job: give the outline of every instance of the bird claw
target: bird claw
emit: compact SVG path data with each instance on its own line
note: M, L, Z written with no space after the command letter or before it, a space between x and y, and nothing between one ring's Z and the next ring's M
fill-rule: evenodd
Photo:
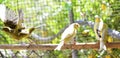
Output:
M75 41L72 45L72 49L75 49L76 45L76 43Z
M27 49L31 48L29 47L33 45L30 43L29 44L27 47Z

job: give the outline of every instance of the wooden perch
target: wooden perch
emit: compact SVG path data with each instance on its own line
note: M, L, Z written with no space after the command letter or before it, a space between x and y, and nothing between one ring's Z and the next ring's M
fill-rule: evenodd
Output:
M10 49L14 50L12 49L17 50L26 50L24 49L31 50L54 50L57 45L58 44L1 44L0 47L0 49ZM99 43L78 43L74 46L70 44L68 44L62 47L62 50L67 49L78 49L76 50L83 49L99 49ZM108 43L106 44L107 48L120 48L120 42L117 42L113 43ZM73 46L73 47L72 48L72 46Z

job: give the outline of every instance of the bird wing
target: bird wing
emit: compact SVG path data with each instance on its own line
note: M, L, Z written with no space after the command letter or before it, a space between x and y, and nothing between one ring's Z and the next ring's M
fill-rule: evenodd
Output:
M4 21L6 18L5 17L5 13L6 9L5 5L1 4L0 5L0 18L4 23Z
M74 35L75 31L74 33L74 28L72 27L68 27L63 33L61 37L62 38L61 41L67 41L68 42L73 38L75 34Z
M102 30L103 28L103 26L104 24L102 19L99 19L102 21L99 23L98 30Z
M101 33L103 32L101 32L103 28L104 23L103 23L102 19L99 20L101 20L96 27L95 31L96 31L98 37L101 38L102 34Z
M6 18L4 24L5 22L5 26L7 26L11 28L14 28L11 26L15 26L14 29L16 27L17 23L18 17L14 11L6 7L5 18Z
M19 9L18 12L18 20L17 25L17 29L23 28L22 24L23 22L23 13L22 9Z
M5 23L3 24L7 27L11 27L9 28L15 29L17 22L18 17L15 12L10 9L3 4L0 4L0 19Z
M0 17L1 19L4 23L6 27L10 27L12 29L19 29L24 27L22 27L23 19L23 13L21 9L19 11L18 9L18 14L17 16L16 12L7 7L3 4L0 4L0 9L1 7L0 11L1 9L0 13Z
M17 25L14 32L17 33L17 32L21 32L22 29L26 29L25 28L22 24L23 24L23 13L22 9L19 9L18 11L18 15L17 24L15 25ZM18 31L19 30L21 31Z

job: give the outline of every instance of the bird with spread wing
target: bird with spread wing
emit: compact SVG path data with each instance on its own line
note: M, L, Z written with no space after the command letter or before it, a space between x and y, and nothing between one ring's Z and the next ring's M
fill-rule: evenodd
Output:
M4 27L1 29L4 31L14 39L19 40L23 38L28 37L35 28L26 29L23 25L23 13L21 9L19 10L18 11L18 15L12 10L6 7L5 5L1 4L0 7L1 8L0 11L1 9L0 14L0 18L3 22L4 23Z

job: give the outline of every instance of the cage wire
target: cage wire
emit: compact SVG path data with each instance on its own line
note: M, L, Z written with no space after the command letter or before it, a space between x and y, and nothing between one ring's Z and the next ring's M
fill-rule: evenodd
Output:
M11 1L6 0L4 3L6 6L13 10L17 12L18 9L22 9L24 14L24 23L25 27L30 28L30 27L43 26L33 32L34 34L38 35L40 39L45 39L56 34L61 30L58 29L61 29L65 27L65 26L69 24L68 12L69 10L70 5L68 4L63 4L65 3L69 3L68 0L9 0ZM71 53L69 50L65 51L55 52L47 50L48 51L36 51L22 50L17 53L15 52L17 51L7 50L1 50L0 52L4 52L7 51L7 53L0 53L2 58L2 54L7 55L4 57L10 57L8 56L15 57L20 56L24 58L28 57L32 57L49 58L54 58L62 56L66 58L71 57ZM92 4L91 3L98 2L99 7L102 3L102 1L93 0L93 1L91 0L91 2L89 1L90 3L88 3L87 4L87 0L83 0L86 1L86 2L81 2L81 0L76 0L77 3L79 3L79 4L75 4L73 8L74 15L74 19L76 20L83 19L87 17L87 20L94 19L94 17L95 13L101 13L97 11L101 11L99 10L95 10L96 12L95 12L93 13L90 11L95 9L96 6L92 7L87 7ZM110 18L114 21L118 22L116 23L114 22L111 23L115 25L116 26L120 24L119 22L118 24L119 20L119 9L120 1L115 1L115 2L110 4L108 7L108 8L112 15L106 16L108 17L107 20L109 21L105 22L110 25L111 25L110 21L109 17ZM94 56L96 56L97 52L98 51L90 49L86 50L82 49L78 51L78 56L82 58L87 57L90 55L91 57L94 53ZM79 31L77 35L77 41L82 42L94 41L96 39L91 35L90 35L87 37L85 35L85 38L87 38L89 39L85 39L84 40L83 36L79 35L81 31ZM60 35L58 37L44 41L40 40L40 42L37 38L39 44L46 44L50 43L54 44L59 43ZM115 28L118 30L119 30L119 27L110 26L110 27ZM82 13L86 15L87 16L83 16L79 13ZM118 49L112 49L115 51L119 51ZM90 27L85 27L82 29L86 29ZM58 55L59 53L64 53L59 55ZM114 56L118 56L120 54L118 54ZM94 39L92 40L91 40L88 38ZM88 8L87 10L84 8ZM115 53L117 52L113 52ZM60 23L61 22L63 23Z
M62 1L64 0L55 0L57 1L53 0L14 0L8 1L8 0L3 3L9 8L16 12L18 15L17 11L18 13L18 9L22 9L22 10L24 14L24 20L23 24L24 24L26 28L34 27L43 26L33 32L35 34L39 36L39 39L43 39L45 38L45 39L50 37L58 33L60 31L55 29L61 29L67 25L69 20L67 19L69 18L64 18L68 15L65 15L67 14L61 11L64 11L62 4ZM0 50L3 52L7 51L9 53L5 53L3 54L7 56L4 57L17 57L19 56L24 58L29 57L35 57L35 58L39 57L43 58L41 57L49 58L50 56L50 58L54 57L56 58L56 56L52 56L49 54L53 53L53 55L55 54L51 51L34 51L22 50L15 52L17 51L7 50ZM52 39L46 40L46 43L44 40L44 42L41 40L40 42L38 39L37 43L39 44L44 43L42 44L53 43L55 43L53 42L51 41L55 39L55 38ZM59 22L63 22L62 26L61 24L60 26ZM66 14L64 15L59 15L61 14ZM57 42L54 42L56 43L59 41L57 40L56 40ZM56 37L56 38L60 38L58 37L60 36ZM58 16L56 17L53 16ZM56 23L57 25L54 24ZM54 8L53 6L54 4ZM57 20L58 19L60 20Z
M64 20L59 20L59 21L56 19L60 18L59 19L63 16L59 15L59 11L60 13L63 9L61 5L61 2L60 2L56 0L57 3L53 2L53 0L25 0L27 1L21 0L11 0L13 1L9 1L5 2L6 5L12 9L17 12L19 10L17 9L22 9L24 14L24 24L26 28L35 27L41 26L40 27L40 28L35 30L34 33L38 35L40 39L41 38L42 38L44 39L45 36L45 40L47 38L52 36L58 33L60 31L55 29L58 28L56 29L60 28L64 26L60 26L60 27L56 25L52 24L53 23L59 23L59 22ZM47 40L49 41L46 40L46 42L51 41L51 39ZM58 15L58 17L54 18L52 17L56 16ZM64 22L64 24L66 24L69 22ZM56 7L51 6L53 5ZM41 43L42 41L42 40L40 41ZM48 20L49 19L51 20Z

